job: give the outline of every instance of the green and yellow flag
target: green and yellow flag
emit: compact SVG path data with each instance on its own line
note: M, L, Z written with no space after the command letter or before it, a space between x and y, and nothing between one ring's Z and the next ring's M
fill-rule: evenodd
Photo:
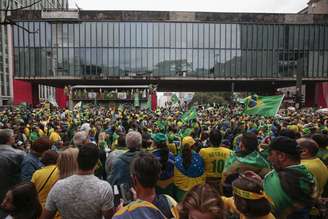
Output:
M191 108L189 108L191 109L183 114L181 119L183 122L187 122L196 118L197 117L197 113L195 108L193 107Z
M173 94L171 97L171 102L174 104L179 102L179 100L176 94Z
M250 115L271 116L275 116L277 113L283 100L284 96L261 96L253 95L246 98L245 99L245 108L244 113Z

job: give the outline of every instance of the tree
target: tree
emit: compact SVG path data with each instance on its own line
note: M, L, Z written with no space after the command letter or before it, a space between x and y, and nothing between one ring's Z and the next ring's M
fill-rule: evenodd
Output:
M225 104L229 101L231 97L230 96L231 93L229 92L196 92L194 95L192 100L191 103L206 104L214 104L212 103L221 104Z
M7 1L7 5L6 5L5 9L0 9L0 12L4 12L4 16L1 16L1 18L0 25L4 25L5 26L9 25L13 25L18 27L29 33L37 33L38 31L39 30L34 31L30 31L30 30L18 24L13 20L9 16L11 12L18 11L29 8L36 4L40 3L43 0L38 0L28 5L17 8L10 9L10 1Z

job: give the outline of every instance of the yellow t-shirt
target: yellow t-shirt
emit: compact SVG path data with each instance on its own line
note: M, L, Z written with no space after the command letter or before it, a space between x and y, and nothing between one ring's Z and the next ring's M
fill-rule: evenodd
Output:
M48 165L50 166L46 166L34 172L32 176L31 182L34 183L35 186L37 191L38 191L40 203L41 203L42 207L44 207L46 202L47 196L49 192L53 186L57 181L59 178L59 171L56 165ZM49 180L47 182L41 191L40 190L46 181L49 176L50 176ZM51 173L53 171L54 171L52 174Z
M235 207L234 199L233 197L227 198L222 196L222 199L224 204L224 208L229 212L233 214L239 214L240 218L241 219L247 219L247 217L240 212L238 210L236 206ZM266 215L261 217L257 217L257 219L275 219L275 218L273 214L270 213Z
M200 155L203 159L205 164L205 171L206 177L216 177L221 178L225 163L225 162L230 155L232 151L230 149L223 147L211 147L207 148L204 148L199 151Z
M54 131L50 134L49 139L51 143L52 144L53 144L61 140L61 138L59 134L55 131Z
M314 176L316 178L318 190L318 195L320 195L323 193L324 189L325 186L328 181L328 169L324 163L318 158L314 158L316 159L307 159L301 160L301 164L303 164Z

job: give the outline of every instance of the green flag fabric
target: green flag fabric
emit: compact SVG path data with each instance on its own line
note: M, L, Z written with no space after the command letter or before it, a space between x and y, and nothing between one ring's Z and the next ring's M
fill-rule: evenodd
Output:
M139 107L140 106L139 99L139 93L135 93L134 98L134 107Z
M195 108L193 107L191 108L189 108L191 109L183 114L181 119L183 122L187 122L196 118L197 117L197 113Z
M271 116L275 116L277 113L283 100L284 96L260 96L254 95L247 97L245 104L245 108L244 113L250 115Z
M149 110L153 109L150 107L152 106L151 103L151 95L149 95L148 98L147 104L146 108Z
M177 96L175 95L177 94L175 94L171 96L171 102L174 104L179 102L179 100Z

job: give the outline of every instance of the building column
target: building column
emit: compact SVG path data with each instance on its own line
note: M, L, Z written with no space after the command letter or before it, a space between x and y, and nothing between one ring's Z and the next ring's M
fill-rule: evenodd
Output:
M314 83L310 83L312 84L306 84L305 93L305 106L307 107L311 107L315 106L316 102L316 84Z
M38 84L34 83L32 83L32 104L34 107L38 105L40 103L39 98L39 88Z

